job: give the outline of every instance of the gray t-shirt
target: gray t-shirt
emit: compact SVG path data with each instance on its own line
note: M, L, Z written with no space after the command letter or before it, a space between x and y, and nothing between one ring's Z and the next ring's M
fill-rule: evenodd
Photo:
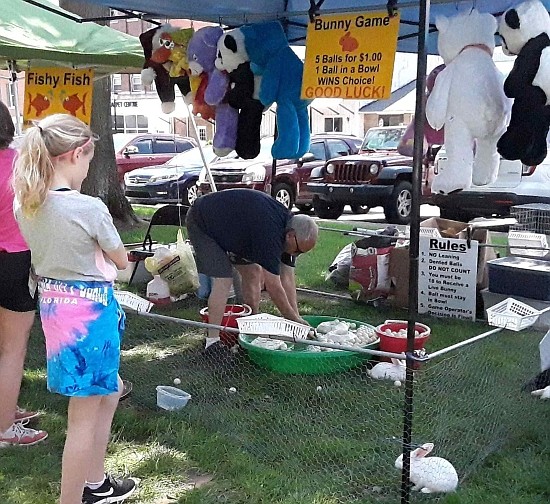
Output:
M15 213L21 232L31 251L33 267L38 276L61 280L112 281L116 278L116 268L102 251L110 252L123 245L106 206L100 199L82 194L74 190L66 191L50 191L44 203L33 217L24 217L17 200L14 204Z

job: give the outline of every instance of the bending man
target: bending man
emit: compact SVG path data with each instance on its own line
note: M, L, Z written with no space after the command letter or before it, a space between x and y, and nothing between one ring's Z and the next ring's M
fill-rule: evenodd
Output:
M310 217L302 215L295 216L281 204L265 193L247 189L230 189L206 195L198 199L188 212L186 222L190 239L194 247L198 271L213 278L212 290L208 300L209 323L221 325L232 281L232 266L236 267L242 278L243 301L252 307L253 313L258 313L262 281L274 303L285 318L302 323L306 323L300 316L297 305L294 272L295 258L302 253L308 252L315 246L318 234L317 224ZM209 328L207 346L219 338L219 331Z

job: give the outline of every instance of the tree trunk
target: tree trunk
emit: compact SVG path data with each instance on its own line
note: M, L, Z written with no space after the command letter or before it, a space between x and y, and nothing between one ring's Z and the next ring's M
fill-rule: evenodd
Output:
M94 157L90 165L89 173L83 184L82 192L89 195L100 197L107 206L113 218L126 225L130 225L139 222L131 206L126 198L118 181L112 135L111 100L111 81L108 75L100 78L96 77L93 87L93 95L91 129L101 137L96 145ZM61 8L72 12L84 18L109 16L109 8L97 5L80 3L72 0L60 0L59 4ZM108 25L108 21L99 23Z

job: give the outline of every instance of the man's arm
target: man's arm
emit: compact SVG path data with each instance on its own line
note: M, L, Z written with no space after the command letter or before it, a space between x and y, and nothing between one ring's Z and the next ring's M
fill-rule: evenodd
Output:
M265 287L269 294L271 299L285 318L304 324L308 324L300 316L298 312L291 303L288 298L280 276L273 274L264 269Z
M281 270L280 274L281 282L285 291L288 300L295 312L299 314L299 311L297 303L296 287L295 278L295 268L287 265L281 262Z

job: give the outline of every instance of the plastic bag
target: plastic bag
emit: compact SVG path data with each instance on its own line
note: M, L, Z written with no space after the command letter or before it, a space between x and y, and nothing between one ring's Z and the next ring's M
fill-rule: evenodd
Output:
M154 275L158 274L163 279L167 282L172 296L178 296L187 293L196 291L199 286L199 277L191 246L184 241L182 233L180 228L177 235L176 248L172 250L164 247L159 247L155 252L154 256L145 259L145 268Z
M352 244L348 244L337 255L328 269L328 272L325 277L325 280L330 280L336 284L347 288L349 285L350 269L352 260L351 256Z
M367 300L379 298L385 298L389 295L391 284L391 279L389 273L389 263L390 253L394 246L396 238L388 236L374 236L362 239L352 244L351 257L350 282L350 287L353 288L352 282L360 285L360 298Z

